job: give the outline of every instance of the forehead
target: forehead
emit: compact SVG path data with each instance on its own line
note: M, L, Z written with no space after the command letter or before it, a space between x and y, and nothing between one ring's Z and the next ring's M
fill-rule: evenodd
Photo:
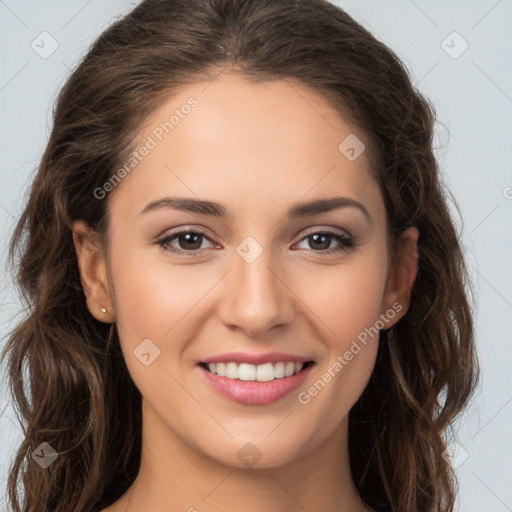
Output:
M137 161L128 171L112 198L112 208L122 208L125 216L137 206L139 213L146 203L166 194L204 198L248 207L252 205L251 214L283 203L287 206L300 200L337 195L352 195L356 200L378 203L380 194L371 172L369 160L365 146L369 145L366 135L351 125L317 92L297 83L284 80L256 83L237 75L226 73L209 82L198 82L183 87L170 98L165 98L141 128L135 150L140 149Z

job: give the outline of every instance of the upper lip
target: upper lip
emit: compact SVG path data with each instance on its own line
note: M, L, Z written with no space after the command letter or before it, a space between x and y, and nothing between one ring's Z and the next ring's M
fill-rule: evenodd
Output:
M303 357L291 354L276 352L256 353L240 352L234 352L230 353L213 356L200 361L202 363L234 362L239 364L246 363L256 365L272 362L295 362L304 363L312 360L311 358Z

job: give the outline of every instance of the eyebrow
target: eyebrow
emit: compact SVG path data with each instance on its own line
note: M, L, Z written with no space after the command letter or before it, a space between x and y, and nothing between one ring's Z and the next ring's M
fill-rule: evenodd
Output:
M232 215L220 204L212 201L183 197L166 197L153 201L147 204L141 212L143 214L162 208L170 208L182 211L204 215L208 215L225 219L232 219ZM300 218L328 212L337 209L351 207L356 208L362 212L368 222L371 224L372 220L368 211L360 202L348 197L337 196L332 198L318 199L306 202L298 203L289 209L286 215L287 218L292 219Z

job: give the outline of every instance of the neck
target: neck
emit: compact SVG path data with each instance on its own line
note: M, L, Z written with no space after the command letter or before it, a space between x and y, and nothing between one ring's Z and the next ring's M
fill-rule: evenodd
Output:
M263 468L264 457L255 465L241 468L224 464L184 443L169 430L147 405L143 409L143 429L141 463L139 473L132 485L110 512L134 512L141 510L152 512L179 510L190 512L232 512L242 510L249 512L265 510L273 512L288 512L292 510L315 512L361 512L365 510L351 476L348 452L348 417L344 420L337 431L321 445L303 449L300 455L284 465Z

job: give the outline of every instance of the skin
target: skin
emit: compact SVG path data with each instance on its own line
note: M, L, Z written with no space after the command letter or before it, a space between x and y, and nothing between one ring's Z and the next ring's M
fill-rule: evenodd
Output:
M282 81L254 84L227 71L213 81L188 85L171 99L166 98L140 131L142 141L192 95L199 103L138 165L109 196L111 224L108 252L95 241L94 235L82 221L74 224L74 237L84 289L91 315L104 322L116 322L128 370L143 397L143 432L142 461L138 477L127 492L103 512L179 510L193 512L268 511L353 512L364 510L351 476L348 455L348 413L366 386L374 366L379 336L373 337L306 405L299 402L298 393L311 387L363 331L396 305L394 317L385 324L388 329L405 314L417 269L417 228L405 231L394 260L389 260L384 201L370 170L366 151L352 162L338 150L339 143L352 133L364 142L367 137L346 122L315 90ZM302 387L271 405L240 405L215 392L198 373L198 360L232 351L254 352L279 351L307 357L316 362ZM219 202L233 215L230 220L163 207L141 215L146 204L167 196L199 198ZM365 206L371 221L355 206L291 220L284 213L298 202L335 196L349 197ZM195 257L170 253L157 244L157 239L179 227L203 231L207 237L199 238ZM329 255L325 251L342 246L334 237L315 242L309 236L328 228L355 239L355 246ZM133 353L143 339L149 339L160 349L160 356L146 367ZM248 235L263 248L258 258L248 264L235 250ZM262 454L255 465L248 467L236 453L249 442ZM168 245L193 253L193 242L177 237Z

